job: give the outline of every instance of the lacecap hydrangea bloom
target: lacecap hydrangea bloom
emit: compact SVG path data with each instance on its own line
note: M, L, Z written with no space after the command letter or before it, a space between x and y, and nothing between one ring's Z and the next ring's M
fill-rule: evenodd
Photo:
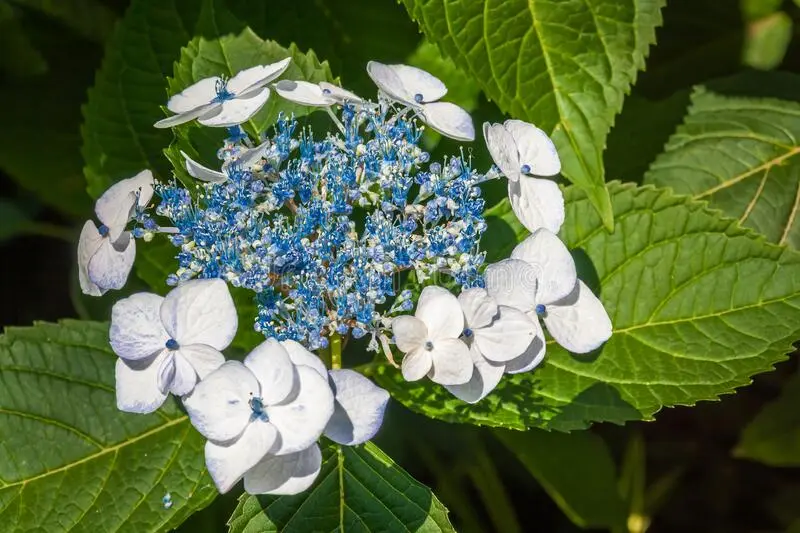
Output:
M375 102L331 84L278 79L290 60L246 69L229 80L217 76L200 81L170 99L167 108L176 114L155 124L163 128L195 120L204 126L229 128L215 168L206 167L183 153L186 172L198 181L188 188L176 181L155 182L148 171L114 185L98 202L99 230L89 221L79 248L83 292L98 295L123 286L133 263L136 239L166 238L176 248L176 268L165 281L174 288L165 297L140 292L117 302L112 311L111 344L117 355L117 403L121 410L143 413L157 409L171 393L181 399L195 428L206 438L206 465L220 492L228 491L242 478L247 493L294 494L311 486L321 467L320 436L342 445L357 445L370 439L379 431L389 394L358 372L341 368L341 342L349 337L368 339L369 350L380 351L394 365L394 351L403 355L399 370L409 382L427 377L468 403L480 401L498 385L504 374L531 371L543 361L546 346L542 322L555 340L576 354L594 350L609 338L612 326L600 302L578 278L569 252L556 235L564 219L564 201L557 184L540 177L559 173L558 153L543 131L518 120L483 127L487 145L496 165L482 174L462 152L435 162L419 143L425 127L466 143L476 136L470 116L458 106L441 100L448 90L435 76L414 67L370 62L366 70L379 89ZM480 242L486 227L481 184L504 176L508 179L510 202L521 223L533 233L505 260L487 266ZM333 127L322 135L300 126L293 116L280 115L270 132L253 139L242 127L270 98L272 90L282 99L326 111ZM228 286L250 290L258 312L252 327L266 338L241 361L223 356L241 325ZM326 355L330 369L313 350ZM399 280L414 280L404 289Z

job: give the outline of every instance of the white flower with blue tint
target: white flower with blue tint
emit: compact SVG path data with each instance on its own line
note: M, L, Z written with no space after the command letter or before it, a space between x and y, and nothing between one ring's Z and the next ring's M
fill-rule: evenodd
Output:
M191 393L198 381L222 365L225 357L219 352L227 347L235 336L238 321L235 306L224 281L217 279L201 279L186 282L169 293L165 298L151 293L138 293L117 302L113 307L110 331L110 345L119 358L116 365L116 390L117 404L120 410L138 413L150 413L162 405L169 393L181 396Z
M533 343L543 343L543 339L536 335L541 332L532 319L523 312L515 308L498 304L482 287L463 290L458 299L464 314L465 322L463 337L470 347L470 353L474 366L471 378L468 382L460 385L451 385L446 387L452 394L469 403L475 403L490 393L498 384L508 365L513 369L520 365L515 360L522 358Z
M462 141L472 141L475 137L474 127L470 116L463 108L448 102L438 102L448 91L443 82L426 71L407 65L387 65L371 60L367 66L368 74L384 96L413 110L421 120L443 135Z
M559 231L565 216L563 196L556 183L550 180L536 178L532 176L553 176L559 173L561 169L560 159L553 143L545 133L531 124L518 120L508 120L503 124L494 124L484 123L483 130L487 147L496 165L507 178L509 199L513 210L520 222L531 232L543 227L554 233Z
M195 161L187 154L183 151L180 152L185 161L185 167L189 175L202 181L214 183L220 183L227 180L230 174L236 172L250 172L260 168L260 163L270 145L270 141L266 141L255 147L246 149L240 149L223 162L221 171L211 169Z
M434 382L444 385L459 385L467 382L472 378L473 364L468 347L460 338L464 329L464 318L458 299L446 289L435 286L429 286L424 288L419 298L414 316L406 315L395 317L391 323L396 345L405 354L401 366L403 377L408 381L415 381L427 376Z
M228 80L216 76L203 79L188 87L178 94L169 99L166 107L176 115L157 121L154 126L158 128L166 128L176 126L196 119L203 125L217 127L228 127L240 124L248 120L259 111L269 98L270 91L267 85L282 74L289 66L291 59L287 58L272 64L252 67L241 71Z
M205 448L206 466L219 491L228 492L243 477L245 489L248 493L294 494L308 488L319 472L321 457L316 441L322 434L334 411L334 396L326 378L313 368L295 364L284 346L274 339L268 339L254 349L243 362L229 361L207 376L183 402L193 424L208 440Z
M101 223L99 228L90 220L84 224L79 240L78 249L78 270L80 286L84 294L99 296L112 289L119 289L123 287L131 270L135 256L135 242L132 235L125 229L137 207L144 208L150 201L153 195L153 175L148 169L132 177L118 182L109 188L97 201L95 207L96 214Z
M274 85L276 92L282 97L292 102L302 105L314 107L328 107L334 105L343 105L347 103L354 105L362 105L364 100L352 92L327 82L314 83L300 80L282 80Z
M566 247L555 235L545 229L540 229L516 246L510 258L489 266L485 273L486 289L499 303L516 308L542 320L553 338L566 349L574 353L586 353L600 347L612 334L612 324L601 302L582 281L578 281L574 262ZM545 347L541 344L529 350L521 363L524 369L531 365L535 366L544 357Z

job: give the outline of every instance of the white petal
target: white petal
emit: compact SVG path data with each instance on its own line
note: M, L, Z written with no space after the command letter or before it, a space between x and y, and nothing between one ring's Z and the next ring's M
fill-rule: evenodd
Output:
M307 449L287 455L277 456L269 454L244 475L244 487L246 492L251 494L295 495L309 488L317 477L321 469L322 457L318 444L314 444Z
M267 454L276 442L277 438L277 431L272 424L259 420L249 423L239 438L228 443L216 443L210 440L205 444L205 456L207 469L220 493L228 492L237 482Z
M194 427L206 438L220 442L233 440L240 435L250 420L253 413L249 403L251 397L260 395L259 386L255 377L243 364L237 361L228 361L197 384L191 394L182 399Z
M167 355L168 351L164 350L158 354L145 360L129 361L117 359L115 370L116 392L116 401L118 409L122 411L141 414L151 413L159 408L168 396L158 388L158 378L157 374L163 360Z
M289 80L282 80L273 86L275 91L282 97L292 102L307 106L324 107L333 105L336 101L323 93L323 89L317 84L299 80L295 81Z
M216 90L217 86L222 80L215 76L203 79L188 87L178 94L171 97L168 101L167 108L174 113L185 113L210 103L216 96Z
M426 342L428 335L428 330L424 322L415 316L407 315L402 315L392 319L391 324L396 345L404 353L409 352L421 346Z
M223 107L221 103L217 102L212 102L194 109L159 120L152 126L162 129L172 127L186 123L198 118L208 119L219 114L223 111Z
M375 385L371 380L352 370L342 369L330 370L330 377L333 383L335 402L334 412L325 429L325 435L332 440L340 444L352 446L363 443L372 438L381 427L386 406L389 399L389 392Z
M489 124L487 121L483 126L483 131L486 144L492 158L494 162L500 170L506 177L510 181L517 182L520 178L520 169L521 165L519 161L518 152L513 138L502 124Z
M537 176L552 176L558 174L561 169L560 160L554 144L543 131L531 124L518 120L511 120L505 121L505 126L514 139L519 153L520 164L530 166L529 174Z
M421 111L424 122L443 135L461 141L473 141L475 138L475 131L471 116L462 108L454 104L447 102L437 102L423 105Z
M99 220L109 228L109 236L113 242L117 239L130 218L132 209L137 203L141 207L145 207L152 198L154 180L152 174L149 170L145 170L130 178L124 179L114 184L99 197L95 205L95 212Z
M277 428L280 438L280 447L274 453L282 455L303 450L319 439L333 412L334 406L333 394L327 381L314 370L305 366L301 366L296 369L299 382L296 396L290 396L290 399L281 404L267 406L266 411L270 422Z
M265 405L273 405L285 400L293 390L298 381L295 368L286 349L275 339L270 338L264 341L251 351L245 359L244 363L258 380L261 392L261 397Z
M443 338L456 338L461 335L464 325L464 318L457 297L444 288L436 286L429 286L424 288L420 295L415 314L427 327L428 339L433 341Z
M402 64L387 65L371 60L367 65L367 72L378 87L389 96L405 103L414 105L420 103L432 102L440 99L446 94L447 88L439 79L427 72L418 68ZM421 102L416 101L416 95L421 95Z
M513 307L525 312L532 310L536 305L536 289L538 281L538 271L532 266L526 262L518 259L506 259L488 266L484 274L485 285L488 292L499 304Z
M115 303L112 309L109 336L111 347L118 356L130 360L139 360L147 358L164 349L169 336L163 327L160 317L160 307L165 298L151 293L136 293Z
M474 340L484 357L492 362L504 363L512 360L523 354L528 346L533 342L538 329L534 322L539 320L532 319L522 311L512 307L500 306L499 315L489 326L473 330Z
M203 379L209 374L220 367L225 361L224 355L217 350L207 345L201 344L185 345L180 347L179 351L191 365L199 378Z
M533 341L520 356L506 363L505 368L505 372L509 374L515 374L529 371L535 368L543 361L545 354L546 346L543 332L537 316L533 312L529 316L533 321L536 331L535 337Z
M202 118L198 119L199 123L206 126L217 127L229 127L241 124L249 119L259 111L269 98L270 92L268 88L264 87L254 92L248 93L244 96L224 101L221 112L209 118Z
M483 357L474 343L470 351L474 366L472 376L468 382L460 385L448 385L444 387L455 396L463 401L470 403L475 403L485 397L496 387L503 375L504 371L504 365L500 364L492 364Z
M574 261L567 248L557 236L542 227L517 245L511 254L511 258L524 261L533 267L537 272L536 299L537 303L549 304L568 295L573 289L577 280L577 275Z
M468 346L462 341L458 339L442 339L436 341L430 353L433 364L429 374L430 380L443 385L453 385L465 383L471 379L473 365Z
M430 351L423 347L419 347L412 350L405 355L401 364L401 371L403 376L406 381L416 381L426 376L431 369L433 363Z
M185 158L185 167L188 173L193 177L201 180L201 181L218 183L226 180L227 176L222 172L213 170L198 163L189 157L185 152L181 151L181 155Z
M102 289L121 289L125 284L134 262L135 258L136 244L129 232L124 232L116 242L112 243L109 239L105 238L96 252L89 261L87 272L89 280Z
M339 104L349 103L354 104L363 104L364 100L353 92L347 90L327 82L320 82L319 86L322 90L324 95L335 100Z
M313 369L324 378L327 378L327 369L321 359L316 355L309 351L298 342L290 340L281 341L281 343L288 353L291 360L294 365L306 366Z
M488 293L484 288L471 288L462 291L458 298L460 304L465 317L465 326L471 329L481 328L489 325L498 313L498 306L496 302Z
M250 169L263 158L271 143L268 140L255 147L241 151L236 157L236 164L242 168L246 169Z
M78 271L80 287L83 293L92 296L100 296L106 292L91 281L88 275L88 266L91 259L102 244L104 239L101 235L93 222L90 220L85 222L80 235L78 246Z
M219 350L226 348L235 336L238 320L235 307L225 282L218 278L191 280L180 285L168 294L161 308L161 319L168 334L180 344L205 344Z
M195 387L198 376L188 359L181 354L183 353L179 350L172 352L172 356L164 366L169 368L169 372L164 372L163 375L168 376L168 380L162 381L159 385L163 392L167 390L177 396L184 396L190 393Z
M565 212L563 195L557 184L549 180L521 176L518 182L509 181L508 186L509 199L512 209L520 223L531 232L544 228L554 233L558 232L565 219Z
M612 325L609 317L601 302L583 282L579 280L571 293L565 298L547 306L544 321L549 332L558 343L572 353L587 353L601 346L612 335Z
M238 96L248 93L264 86L281 75L288 67L291 62L291 58L287 58L271 64L252 67L241 71L229 80L226 87L228 91Z

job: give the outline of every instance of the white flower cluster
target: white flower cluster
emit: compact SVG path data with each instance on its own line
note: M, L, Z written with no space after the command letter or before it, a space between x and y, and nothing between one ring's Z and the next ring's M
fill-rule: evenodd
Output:
M217 278L186 281L164 297L148 293L138 293L117 302L113 307L110 334L111 347L119 357L116 366L117 405L120 410L136 413L150 413L159 408L170 393L181 397L193 425L208 439L205 449L207 467L219 491L226 492L243 477L246 491L255 494L295 494L309 487L320 471L321 455L317 442L321 434L342 445L356 445L368 440L379 430L389 394L355 371L342 369L327 371L321 359L296 342L268 339L254 349L243 361L226 360L221 351L229 346L237 331L237 313L225 282Z

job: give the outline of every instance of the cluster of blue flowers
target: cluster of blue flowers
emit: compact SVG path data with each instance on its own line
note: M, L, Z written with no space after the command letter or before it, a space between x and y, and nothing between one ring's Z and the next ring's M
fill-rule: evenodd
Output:
M383 101L380 105L342 105L340 131L317 140L309 129L300 129L295 118L280 117L271 137L263 139L257 149L239 126L233 128L218 155L222 162L222 179L206 182L191 192L177 182L155 186L160 200L154 213L169 220L178 231L168 237L179 250L179 269L166 280L171 286L192 278L222 278L232 285L255 291L258 310L255 328L269 338L300 341L311 350L326 346L329 333L351 334L356 338L385 331L390 314L411 308L409 296L396 298L399 273L409 270L421 281L439 273L449 275L459 287L482 286L479 270L485 258L478 243L486 227L482 214L485 205L478 185L487 177L473 170L463 153L440 162L429 162L429 155L420 147L421 127L404 109ZM133 235L147 237L158 225L148 213L138 216L141 225ZM243 156L258 151L257 157Z

